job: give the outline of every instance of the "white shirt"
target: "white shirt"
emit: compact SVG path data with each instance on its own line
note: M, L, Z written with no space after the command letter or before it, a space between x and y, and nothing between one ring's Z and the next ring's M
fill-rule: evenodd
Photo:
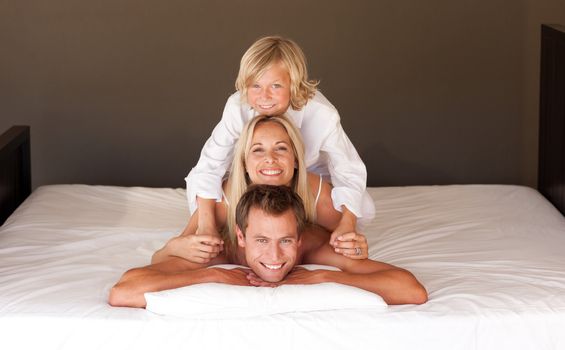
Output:
M330 176L333 187L331 196L335 209L340 211L343 204L359 218L370 219L374 214L373 202L366 192L366 168L353 145L345 133L340 123L340 117L336 108L318 91L299 112L290 108L285 112L301 132L305 148L305 161L308 171L314 172L326 177ZM191 214L197 209L196 196L221 201L222 195L222 180L232 162L235 143L239 138L245 124L257 114L247 103L242 101L240 93L236 92L229 97L226 103L221 121L217 124L203 148L198 162L185 179L187 184L187 195Z

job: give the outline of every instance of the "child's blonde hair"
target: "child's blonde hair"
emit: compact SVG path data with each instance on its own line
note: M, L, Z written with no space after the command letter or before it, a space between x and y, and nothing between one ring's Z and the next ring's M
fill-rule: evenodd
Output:
M226 196L229 204L227 216L227 233L233 242L235 238L235 227L236 223L235 219L236 207L241 197L246 191L250 183L246 170L246 160L250 152L254 131L257 126L264 123L271 122L279 124L285 129L289 136L296 164L295 172L292 180L291 187L302 199L305 209L307 222L315 222L316 218L315 200L310 190L308 183L308 175L304 159L304 147L300 133L291 121L285 116L271 116L259 115L250 120L243 129L240 137L235 147L234 157L229 177Z
M274 64L282 62L286 68L290 76L290 105L295 110L300 110L314 95L317 89L318 81L308 79L308 75L305 55L299 46L291 40L278 36L266 36L256 41L245 53L241 59L239 73L235 84L236 90L240 91L243 100L247 99L247 90L248 86L258 79L269 68Z

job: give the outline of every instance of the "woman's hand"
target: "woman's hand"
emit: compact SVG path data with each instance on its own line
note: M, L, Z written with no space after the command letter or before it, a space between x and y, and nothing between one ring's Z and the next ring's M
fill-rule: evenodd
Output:
M342 216L340 221L336 228L332 233L330 238L330 242L336 253L344 255L346 257L359 260L368 258L368 246L366 238L363 234L357 233L355 229L357 220L356 216L344 206L342 206Z
M365 235L355 232L348 232L343 234L339 233L334 240L329 243L333 246L335 252L349 258L354 259L368 259L368 245ZM332 236L333 239L333 233Z
M223 250L223 240L218 235L198 234L189 234L177 237L176 237L171 240L169 244L173 246L174 255L192 262L202 264L210 262L213 259Z

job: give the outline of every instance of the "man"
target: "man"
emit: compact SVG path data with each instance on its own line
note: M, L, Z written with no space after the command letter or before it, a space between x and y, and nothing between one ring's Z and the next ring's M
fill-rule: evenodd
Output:
M370 260L353 260L336 253L331 246L327 244L327 233L316 227L309 226L305 228L305 213L301 199L289 188L284 186L252 185L242 197L236 208L237 244L233 249L227 249L208 264L196 264L180 258L172 258L164 262L130 270L126 272L110 292L109 303L113 306L146 307L144 293L177 288L194 284L213 282L238 285L275 287L284 284L308 284L328 282L335 282L361 288L378 294L389 304L420 304L427 301L427 292L410 272L391 265ZM311 271L294 267L301 263L337 266L342 271L315 270ZM207 268L208 266L227 263L245 265L251 269L239 269Z

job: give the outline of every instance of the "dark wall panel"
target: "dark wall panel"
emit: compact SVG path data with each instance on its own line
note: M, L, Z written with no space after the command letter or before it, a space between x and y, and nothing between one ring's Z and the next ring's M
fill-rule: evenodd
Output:
M538 87L539 23L544 22L565 22L565 3L556 0L530 1L348 1L216 1L175 0L163 2L122 0L83 2L66 0L0 1L0 130L15 124L32 125L34 186L53 183L81 183L158 186L184 186L183 177L197 161L201 147L221 115L226 98L232 91L240 57L254 39L267 34L282 34L300 42L309 59L311 76L321 80L321 89L341 112L342 124L367 164L369 185L395 185L461 183L513 183L535 185L537 149L537 113Z

